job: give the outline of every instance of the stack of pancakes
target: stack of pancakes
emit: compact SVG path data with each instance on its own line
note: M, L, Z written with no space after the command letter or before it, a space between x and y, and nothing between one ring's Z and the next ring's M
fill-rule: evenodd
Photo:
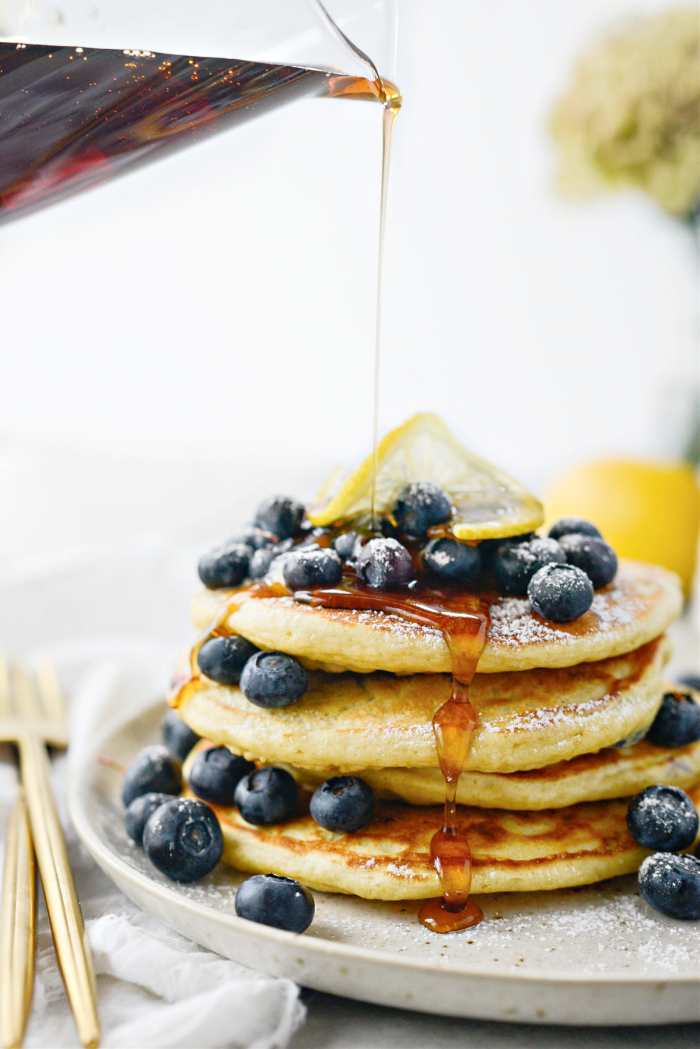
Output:
M614 582L596 594L590 611L571 624L552 624L533 613L528 600L503 596L491 606L491 628L470 692L479 719L458 789L458 829L467 834L473 856L472 890L476 893L556 888L593 882L636 870L647 852L630 837L625 824L629 798L652 783L668 783L688 790L697 802L700 792L700 742L675 749L658 747L642 739L661 704L670 645L664 633L682 607L677 577L659 567L622 561ZM441 631L380 612L326 609L300 604L288 595L231 602L225 625L261 648L293 654L311 671L309 690L298 703L282 709L263 709L250 703L237 688L202 680L199 689L175 693L182 718L203 738L263 764L283 764L308 791L335 774L352 772L374 788L378 803L373 821L355 834L335 834L319 827L308 813L308 795L304 790L298 816L271 828L251 826L233 809L216 808L225 836L224 860L242 871L283 874L316 889L387 900L438 897L442 890L430 856L430 839L442 823L445 786L438 762L431 718L452 692L450 655ZM204 631L234 594L206 590L194 598L194 625Z

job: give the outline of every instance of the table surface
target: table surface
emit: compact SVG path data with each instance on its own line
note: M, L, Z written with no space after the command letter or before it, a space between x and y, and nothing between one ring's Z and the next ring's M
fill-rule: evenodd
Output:
M621 1027L617 1028L544 1026L433 1016L358 1002L313 991L303 991L303 997L308 1009L307 1022L290 1042L290 1049L392 1049L496 1049L524 1049L531 1046L541 1049L567 1049L574 1044L577 1049L696 1049L700 1041L700 1024L665 1025L660 1027Z

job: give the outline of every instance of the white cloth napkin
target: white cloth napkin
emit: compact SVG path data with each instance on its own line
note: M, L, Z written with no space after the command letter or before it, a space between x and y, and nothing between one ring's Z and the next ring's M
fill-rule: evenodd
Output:
M64 812L65 784L71 763L98 726L102 732L163 694L177 650L192 635L187 623L187 604L195 585L193 552L177 550L164 541L150 540L54 565L36 565L0 576L0 643L13 657L47 650L54 659L70 703L71 745L68 755L54 760L54 788L66 831L67 843L96 966L103 1047L130 1047L283 1049L306 1015L294 982L262 975L197 946L137 908L99 870L76 839ZM40 907L33 1011L25 1045L32 1047L65 1047L79 1045L54 953L47 916ZM16 776L10 748L0 748L0 814L3 835L15 793Z

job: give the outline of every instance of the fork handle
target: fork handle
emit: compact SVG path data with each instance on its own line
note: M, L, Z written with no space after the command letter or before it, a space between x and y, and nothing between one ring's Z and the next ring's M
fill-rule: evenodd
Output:
M36 868L23 792L20 785L17 801L11 815L7 830L2 893L0 939L0 1040L5 1049L16 1049L21 1046L31 1007L33 982L36 923Z
M25 793L36 857L40 872L57 955L80 1040L87 1049L95 1049L99 1045L100 1035L96 1004L96 985L92 958L64 840L50 784L49 761L45 745L33 735L26 735L19 742L21 776Z

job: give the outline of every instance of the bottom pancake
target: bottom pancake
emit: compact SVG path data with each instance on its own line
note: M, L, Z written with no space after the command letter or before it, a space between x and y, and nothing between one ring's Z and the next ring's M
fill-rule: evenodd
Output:
M370 899L396 900L429 898L440 895L440 884L430 857L430 839L442 822L441 806L414 807L379 800L373 821L354 834L338 834L322 830L308 814L308 796L303 797L299 816L283 824L259 828L245 822L235 808L214 807L224 835L224 861L239 870L255 873L271 873L291 877L316 890L351 894ZM468 836L474 860L472 888L473 893L545 890L588 884L635 871L648 853L634 842L626 827L627 798L532 812L515 812L459 806L457 828ZM700 799L700 786L691 793L696 804Z

